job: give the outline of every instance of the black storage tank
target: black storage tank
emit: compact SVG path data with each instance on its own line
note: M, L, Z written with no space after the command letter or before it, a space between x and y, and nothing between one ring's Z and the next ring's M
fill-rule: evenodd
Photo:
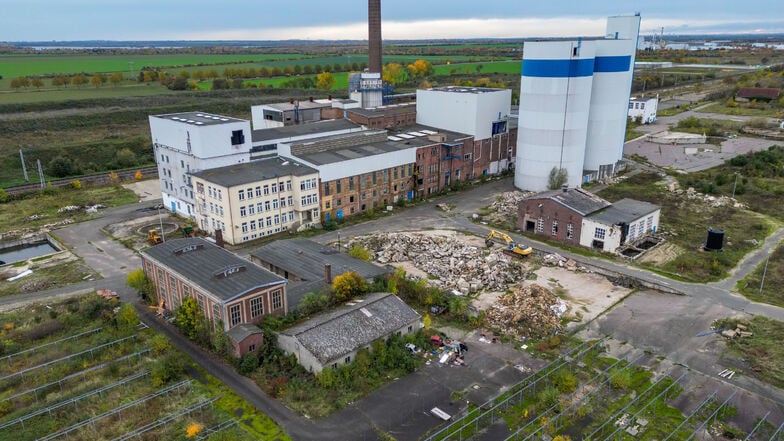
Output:
M723 247L724 231L720 229L709 228L707 233L707 237L706 242L704 246L704 250L709 251L722 251Z

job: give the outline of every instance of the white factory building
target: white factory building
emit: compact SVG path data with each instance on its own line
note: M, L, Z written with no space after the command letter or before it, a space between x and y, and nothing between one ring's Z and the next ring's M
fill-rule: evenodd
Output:
M658 95L655 97L634 97L629 100L628 113L628 117L642 124L650 124L656 121L658 102Z
M167 209L186 217L194 217L196 212L195 208L194 190L190 174L206 169L246 162L250 159L251 141L250 121L199 112L179 113L149 116L151 134L158 171L163 202Z
M516 161L515 186L524 190L541 191L564 185L577 188L584 182L613 175L622 157L628 106L640 23L640 15L608 17L605 37L537 40L525 42L523 56ZM553 170L566 172L566 182L551 183L549 178Z

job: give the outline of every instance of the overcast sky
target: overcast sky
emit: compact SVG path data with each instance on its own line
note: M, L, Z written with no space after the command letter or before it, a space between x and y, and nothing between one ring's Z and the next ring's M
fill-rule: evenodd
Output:
M367 2L363 0L307 0L291 1L245 0L3 0L0 12L0 41L99 40L219 40L366 39ZM402 39L560 36L575 35L603 35L605 16L642 13L642 34L648 34L663 26L666 34L784 32L784 0L660 0L643 2L635 0L496 0L491 3L473 0L382 0L382 34L385 39Z

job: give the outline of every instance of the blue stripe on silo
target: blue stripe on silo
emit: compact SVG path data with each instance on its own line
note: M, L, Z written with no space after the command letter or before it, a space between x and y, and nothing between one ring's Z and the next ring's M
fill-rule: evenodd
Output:
M594 72L604 73L615 72L625 72L629 70L631 63L631 56L602 56L595 58L595 63L593 68Z
M594 70L594 59L577 59L571 60L567 59L545 60L528 60L524 59L522 62L522 76L552 78L580 77L591 76Z

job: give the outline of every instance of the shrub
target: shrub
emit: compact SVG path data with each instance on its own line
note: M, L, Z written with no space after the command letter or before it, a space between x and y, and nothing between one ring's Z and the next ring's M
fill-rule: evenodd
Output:
M82 188L82 184L81 181L77 180L73 180L70 184L71 188L75 189L77 190Z
M238 370L241 374L246 375L252 373L258 367L259 363L258 357L255 353L251 352L244 355L239 361Z
M341 302L359 295L366 293L368 288L367 282L356 272L350 271L337 276L333 282L333 288L335 292L336 301Z
M631 383L631 373L627 370L619 372L615 371L610 374L614 375L610 381L611 386L616 389L626 389L630 387Z
M358 244L354 244L349 251L348 254L356 258L366 261L370 261L372 257L370 250Z
M170 341L164 336L160 334L156 334L151 340L151 346L152 346L151 350L154 355L158 355L166 353L171 347Z
M159 387L179 377L182 373L184 368L181 358L177 355L168 355L154 364L151 370L151 378L153 386Z
M28 331L24 334L24 338L28 340L37 340L42 339L58 332L64 329L64 325L58 321L48 321ZM40 315L35 317L37 324L41 320Z

